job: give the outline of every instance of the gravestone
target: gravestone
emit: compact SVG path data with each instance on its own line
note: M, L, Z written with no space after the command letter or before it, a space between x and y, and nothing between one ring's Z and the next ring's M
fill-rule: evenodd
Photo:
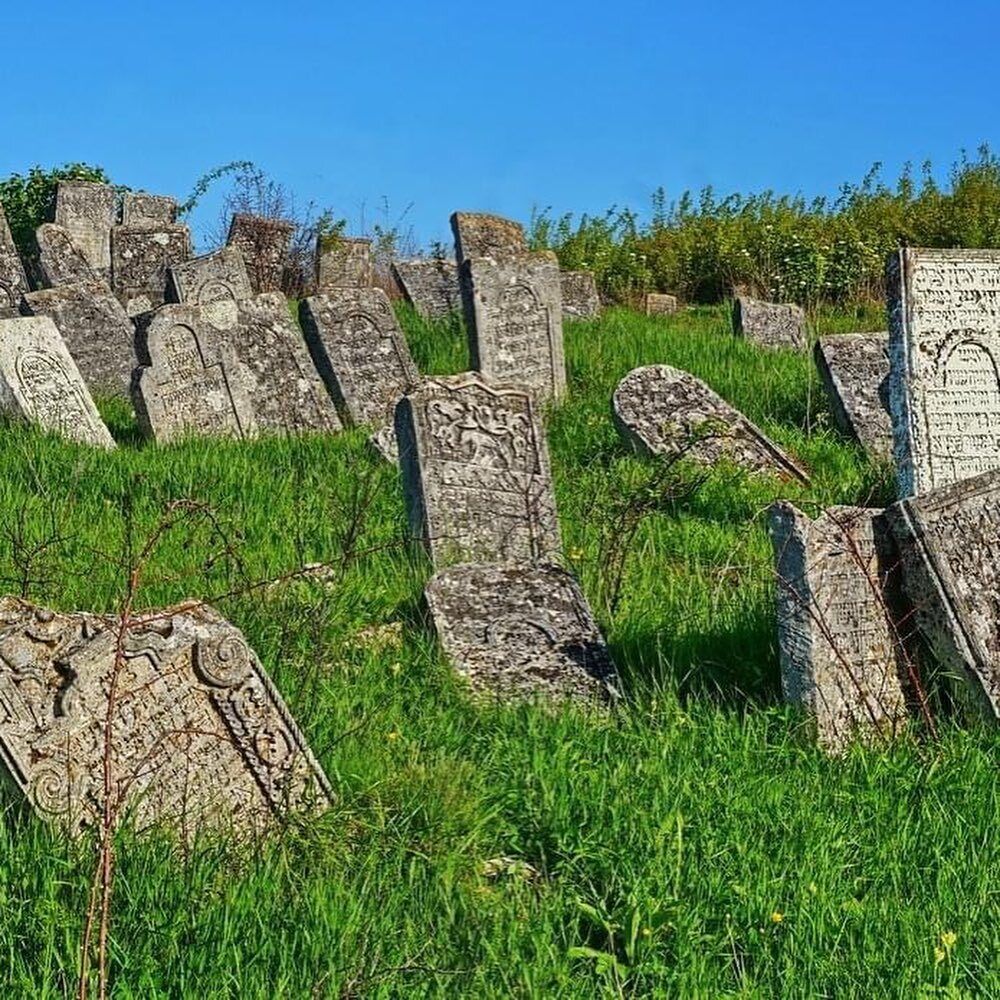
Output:
M474 693L504 699L577 699L587 701L608 701L618 696L618 679L613 662L585 598L572 574L552 565L463 564L439 571L429 582L424 593L442 647L458 673L467 680Z
M651 316L658 315L671 315L678 311L678 301L675 295L660 293L646 293L644 300L644 310L646 314Z
M110 433L102 421L84 382L53 320L47 316L0 319L0 408L8 415L40 426L43 430L53 432L78 443L110 448L115 446Z
M231 328L237 321L238 315L237 303L254 295L241 252L232 247L226 247L212 253L193 258L181 263L172 264L169 269L171 297L179 302L203 307L204 317L218 327L225 329Z
M334 288L372 288L374 281L374 265L371 239L351 238L337 236L318 236L316 251L316 286L320 294Z
M533 254L505 260L500 263L488 258L468 257L460 267L472 366L490 380L525 385L537 393L540 399L556 398L564 395L566 384L562 324L562 304L558 263L550 254Z
M244 366L239 363L233 347L206 315L207 306L169 304L150 315L147 323L139 328L137 346L141 364L133 377L132 396L139 424L144 434L163 444L188 436L198 435L242 438L254 435L256 427Z
M188 226L161 223L157 225L117 226L112 230L112 286L129 316L135 316L159 307L166 302L170 293L169 267L187 260L191 255L191 242Z
M842 431L860 443L875 459L890 459L892 454L892 427L888 407L888 388L889 366L887 333L859 333L818 338L815 348L815 358L835 421Z
M601 305L595 278L592 272L583 270L571 271L563 270L560 274L563 319L596 319L600 315Z
M470 257L488 257L497 263L518 258L529 251L523 227L518 223L496 215L481 213L455 212L450 220L455 243L456 259L459 266Z
M80 252L90 267L102 277L106 277L111 267L110 244L110 235L116 212L116 197L114 188L106 184L74 180L58 181L57 186L54 219L55 224L66 230L73 244Z
M0 204L0 317L8 317L17 315L21 297L29 288L23 265L9 228L2 206Z
M126 227L150 227L155 228L172 226L176 223L177 207L176 200L172 197L132 191L124 193L122 209L122 225Z
M796 304L781 304L759 301L746 296L739 296L734 300L733 315L733 327L735 334L763 346L800 350L806 347L806 327L804 310Z
M636 451L647 456L685 456L708 466L726 459L753 472L771 472L807 485L808 474L787 454L746 417L695 376L667 365L654 365L634 369L619 382L612 399L613 418L618 430Z
M285 220L271 219L245 213L236 213L232 219L226 245L236 248L242 254L252 289L256 293L282 290L284 273L288 262L295 225Z
M37 284L42 287L57 287L61 285L81 282L94 283L101 280L96 272L87 262L83 255L73 243L68 232L63 228L51 223L44 223L36 229L35 240L37 251Z
M819 745L837 754L853 740L894 736L905 724L907 715L905 691L908 685L906 659L894 619L900 615L898 554L879 510L850 507L831 507L814 520L784 501L770 509L770 527L776 560L778 636L782 686L786 700L803 708L813 720Z
M191 603L135 616L124 629L118 658L120 619L110 616L58 613L9 596L0 600L0 756L14 782L38 815L74 833L101 825L105 803L116 825L126 821L139 831L164 823L188 838L203 826L244 834L262 833L290 812L314 814L331 804L331 786L288 710L241 632L210 608ZM105 767L113 799L106 801ZM112 677L115 681L114 702L108 705Z
M945 250L905 249L890 258L887 277L890 351L889 402L893 425L893 443L901 498L1000 467L1000 273L1000 250Z
M403 397L396 409L395 427L411 534L423 543L437 566L450 562L473 561L536 563L557 557L561 547L547 446L534 393L520 387L491 385L473 371L454 376L427 378Z
M407 302L419 313L427 319L443 319L461 310L462 305L457 266L453 262L434 258L426 258L404 261L395 261L392 265L392 273Z
M134 346L134 328L121 304L103 282L94 281L74 283L28 293L23 300L22 308L27 315L52 317L81 375L92 393L102 395L128 395L136 358Z

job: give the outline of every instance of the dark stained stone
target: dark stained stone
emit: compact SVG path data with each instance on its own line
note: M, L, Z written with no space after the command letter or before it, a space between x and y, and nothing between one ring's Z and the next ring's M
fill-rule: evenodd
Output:
M11 234L2 205L0 205L0 317L17 315L21 297L29 288L27 279L21 259Z
M560 274L563 319L595 319L600 315L601 305L595 278L592 272L584 270L569 271L563 270Z
M165 224L154 226L147 224L136 226L116 226L112 231L112 287L130 317L155 309L166 302L170 293L169 269L172 265L181 263L191 257L191 241L188 226Z
M435 258L422 258L413 260L392 262L392 272L405 298L421 316L431 319L442 319L460 311L462 307L457 265L452 262Z
M801 350L806 347L806 332L805 313L800 306L793 304L778 304L756 300L746 296L739 296L734 300L733 317L733 329L736 334L763 346Z
M292 239L295 229L294 224L286 220L272 219L245 213L237 213L232 217L227 243L242 254L253 293L282 290L284 273L289 260Z
M455 212L451 217L451 226L455 241L456 261L460 265L469 257L487 257L498 263L525 255L528 249L523 227L518 223L500 216L483 213Z

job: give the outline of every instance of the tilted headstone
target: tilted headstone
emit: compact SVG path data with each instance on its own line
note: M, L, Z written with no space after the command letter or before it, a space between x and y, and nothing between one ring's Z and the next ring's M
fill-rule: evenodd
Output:
M84 382L53 320L47 316L0 319L0 408L3 412L79 443L108 448L116 446L110 433L102 421Z
M116 195L113 187L106 184L68 179L57 183L54 223L67 231L72 241L90 266L102 277L106 277L111 267L110 235L116 212Z
M57 287L61 285L82 282L94 283L102 280L74 244L66 230L52 223L44 223L36 229L35 240L37 251L36 263L38 284L43 287Z
M321 294L328 290L338 288L371 288L374 281L374 265L371 239L351 238L335 235L322 235L317 238L316 257L316 280L317 290Z
M204 307L205 317L221 328L230 328L237 320L238 310L235 304L254 295L241 252L233 247L225 247L212 253L193 258L184 262L171 265L169 269L172 298L179 302Z
M460 311L462 304L457 267L453 262L434 258L392 262L392 272L406 300L424 317L430 319L442 319Z
M675 295L661 293L646 293L644 300L644 310L647 315L671 315L678 311L678 301Z
M770 511L770 527L776 560L778 639L782 686L786 700L803 708L814 720L818 743L830 752L840 752L854 739L894 736L906 723L907 713L905 692L909 686L906 658L896 622L900 610L898 554L880 510L834 506L813 520L787 502L774 504Z
M801 350L806 347L806 325L804 309L795 304L781 304L759 301L746 296L739 296L734 300L733 315L733 329L736 334L763 346Z
M613 418L619 431L635 450L647 456L685 456L709 466L726 459L753 472L769 472L807 484L808 474L786 453L745 416L694 375L668 365L653 365L634 369L619 382L612 399Z
M73 833L101 825L105 806L116 825L126 822L139 831L162 823L189 837L202 827L247 834L261 833L290 812L317 813L332 802L330 785L290 713L241 632L210 608L193 604L144 613L128 621L123 632L118 617L59 613L10 597L0 599L0 759L35 812Z
M473 371L454 376L427 378L403 397L397 407L395 423L406 502L412 535L423 542L436 565L466 561L510 561L530 563L555 559L561 548L547 444L534 394L520 387L491 385Z
M170 294L169 268L191 258L191 241L188 226L162 223L157 225L117 226L112 230L112 287L130 317L159 307L167 301Z
M187 436L250 437L257 431L244 366L239 362L234 348L206 316L207 306L169 304L156 311L138 331L137 348L142 364L133 377L132 396L139 424L144 434L162 444Z
M488 257L498 263L520 257L529 251L523 227L517 222L495 215L484 213L454 212L450 220L455 243L456 261L460 265L467 259L473 257Z
M130 192L124 193L122 208L122 225L128 227L149 226L153 227L170 226L176 224L177 202L173 197L150 194L145 192Z
M592 272L584 270L560 272L563 319L596 319L602 310L595 278Z
M0 317L17 315L22 295L30 289L20 256L10 231L2 205L0 205Z
M1000 250L945 250L905 249L890 258L887 277L890 351L889 402L893 425L893 444L901 498L1000 467Z
M239 250L244 259L251 286L255 293L282 290L285 269L288 263L292 239L296 225L285 220L273 219L245 213L237 213L232 218L227 241L228 245Z
M830 404L835 421L842 431L856 440L875 458L890 459L892 454L892 427L888 407L888 386L889 366L887 333L858 333L820 338L815 346L815 358Z
M458 673L466 679L475 693L504 699L547 698L553 699L608 700L618 695L618 678L613 662L585 598L572 574L551 565L466 564L449 567L437 573L426 586L425 597L442 647Z

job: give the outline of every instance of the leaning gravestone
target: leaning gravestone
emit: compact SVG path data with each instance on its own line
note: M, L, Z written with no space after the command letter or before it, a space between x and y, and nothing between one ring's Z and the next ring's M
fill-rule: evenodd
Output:
M520 257L529 251L523 227L518 223L496 215L481 213L455 212L451 217L451 225L455 241L456 259L459 266L470 257L487 257L498 263Z
M685 456L711 466L725 459L754 472L769 472L807 484L808 474L787 454L746 417L695 376L667 365L654 365L634 369L619 382L612 399L613 418L619 431L638 453L648 455Z
M583 270L571 271L563 270L560 274L563 319L595 319L600 315L601 305L595 278L592 272Z
M409 520L413 536L423 542L436 565L465 561L511 561L529 564L557 557L561 547L547 446L534 394L520 387L491 385L474 371L454 376L427 378L403 397L396 409L395 426Z
M167 196L155 195L144 192L126 192L123 197L122 214L122 225L128 227L148 226L155 228L163 226L171 226L176 223L177 205L175 198Z
M0 319L0 408L8 415L39 425L43 430L50 431L79 443L108 448L115 446L109 431L102 421L84 382L53 320L48 316Z
M114 188L106 184L83 181L59 181L57 185L54 222L67 231L73 243L91 267L102 277L106 277L111 267L110 244L110 235L116 211L116 197Z
M462 305L457 266L453 262L435 258L392 262L392 273L407 302L419 313L426 318L433 319L445 318L459 311Z
M804 349L806 344L805 310L794 304L781 304L759 301L746 296L739 296L734 300L733 315L733 329L736 334L763 346L792 349Z
M889 366L887 333L858 333L820 338L815 345L815 358L830 404L835 421L843 432L857 440L874 458L889 459L892 453L892 430L888 407L888 386Z
M145 435L163 444L191 435L249 437L255 433L256 425L244 368L239 362L231 344L225 342L222 332L206 317L206 307L170 304L156 311L139 331L137 347L143 366L137 369L133 378L132 396L139 424Z
M61 285L79 282L93 283L102 280L73 243L68 232L63 228L51 223L44 223L36 229L35 240L37 251L37 284L42 287L57 287Z
M855 738L892 737L906 724L907 662L892 615L900 609L898 556L879 510L850 507L831 507L814 520L784 501L770 509L770 527L776 560L778 633L782 686L786 700L803 708L814 720L818 743L830 752L841 752Z
M651 316L660 315L670 315L678 312L678 301L675 295L661 293L646 293L644 300L644 310L646 314Z
M172 297L179 302L203 307L206 318L221 328L229 328L236 322L238 313L236 303L249 298L254 294L241 253L233 247L226 247L212 253L193 258L181 263L171 265L169 269Z
M146 223L141 225L117 226L112 230L112 287L130 317L159 307L166 302L170 291L169 270L171 266L184 262L191 257L191 242L188 227L184 225Z
M288 263L292 239L295 229L294 224L285 220L272 219L245 213L237 213L232 218L227 243L242 254L252 289L256 293L282 290L285 269Z
M566 570L550 565L463 564L439 571L427 584L425 596L441 645L457 671L468 681L474 693L506 699L544 697L556 699L608 700L618 696L618 679L613 662L588 605L575 579Z
M21 259L12 237L2 205L0 205L0 317L16 315L22 295L29 290L27 279Z
M946 250L904 249L890 259L887 280L890 333L890 367L889 396L900 496L914 495L1000 466L1000 281L1000 250Z
M190 604L138 615L127 623L119 643L120 619L89 614L63 614L8 597L0 600L0 755L14 782L38 814L74 833L101 823L106 805L116 825L126 821L138 830L166 824L188 838L203 826L246 834L260 834L290 812L315 813L332 803L330 784L275 688L240 631L208 607ZM115 700L109 704L113 679Z
M374 282L374 266L371 239L351 238L335 235L322 235L317 238L316 255L316 283L319 294L338 288L371 288Z

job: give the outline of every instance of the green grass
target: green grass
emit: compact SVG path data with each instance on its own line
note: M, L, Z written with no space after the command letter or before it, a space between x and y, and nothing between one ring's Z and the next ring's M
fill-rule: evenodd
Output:
M548 419L567 560L579 574L625 678L628 701L611 716L525 707L473 708L436 650L419 610L428 563L408 552L398 474L369 457L361 431L329 439L142 446L122 405L102 407L122 446L112 455L92 453L14 426L0 433L0 574L8 591L23 588L25 550L51 539L27 571L29 596L58 608L114 610L122 592L122 567L174 499L188 497L211 504L219 523L183 522L168 534L151 561L139 604L150 607L192 596L210 599L315 560L333 561L341 572L334 588L300 582L217 601L246 634L292 707L337 790L337 806L322 820L257 847L232 848L207 839L188 850L122 835L113 908L111 967L115 997L535 997L649 996L848 997L984 996L1000 994L997 735L943 723L939 742L863 750L832 762L811 747L803 719L780 703L766 506L784 494L803 504L886 502L890 479L834 431L809 357L758 350L730 336L726 310L704 308L657 320L619 311L566 330L571 395ZM617 379L635 365L663 361L705 378L809 467L814 483L806 490L717 468L693 497L664 504L642 522L628 555L620 601L612 608L605 564L610 516L649 481L650 467L630 455L611 426L609 398ZM0 995L55 997L72 993L93 856L90 843L71 844L11 805L0 817ZM459 371L468 361L460 330L402 313L414 354L425 372ZM403 623L401 645L383 647L359 634L367 625ZM532 866L487 878L483 863L501 856ZM825 329L849 329L856 317L825 317ZM946 931L957 937L939 960L934 953Z

